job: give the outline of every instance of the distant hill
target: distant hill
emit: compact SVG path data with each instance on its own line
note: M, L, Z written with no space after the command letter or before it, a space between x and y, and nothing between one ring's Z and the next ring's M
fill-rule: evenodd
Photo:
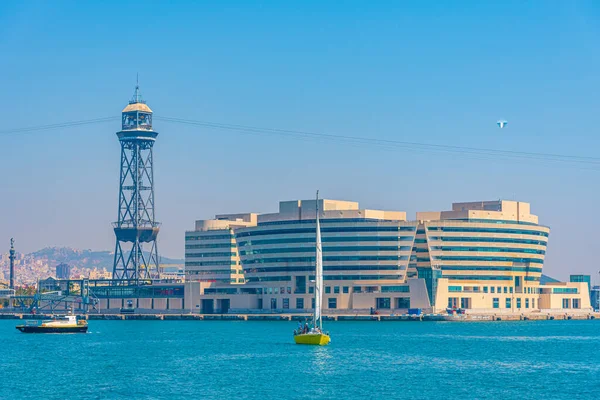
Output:
M37 259L47 260L51 265L56 264L65 263L83 268L100 268L104 267L108 270L112 269L114 258L114 252L108 251L103 251L81 250L64 247L50 247L28 254ZM159 264L169 264L184 265L184 259L173 259L160 256Z

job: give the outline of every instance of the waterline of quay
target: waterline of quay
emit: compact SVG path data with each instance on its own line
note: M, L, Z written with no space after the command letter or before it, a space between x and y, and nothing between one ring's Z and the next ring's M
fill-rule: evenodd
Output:
M502 313L488 314L484 313L462 314L431 314L411 315L407 314L385 315L351 314L342 314L324 315L324 321L372 321L409 322L446 321L450 322L501 321L529 321L574 320L600 320L600 312L575 313L555 312L540 313ZM228 321L303 321L313 316L309 314L260 314L256 313L244 314L213 314L179 313L91 313L87 314L78 314L79 318L89 320L163 320L212 321L217 320ZM0 319L18 319L31 320L48 319L57 314L0 313Z

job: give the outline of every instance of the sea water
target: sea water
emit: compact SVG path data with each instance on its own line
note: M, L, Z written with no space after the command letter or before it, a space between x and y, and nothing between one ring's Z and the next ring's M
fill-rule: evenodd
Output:
M175 321L90 321L88 334L22 334L15 329L16 320L0 320L0 399L379 399L590 399L600 397L600 321L448 322L330 322L325 325L332 335L331 345L322 347L295 345L291 334L298 324L293 322Z

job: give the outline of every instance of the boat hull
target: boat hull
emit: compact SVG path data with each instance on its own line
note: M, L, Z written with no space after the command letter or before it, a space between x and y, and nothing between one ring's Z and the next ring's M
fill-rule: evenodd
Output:
M88 329L87 324L82 326L62 327L54 327L32 326L18 326L15 328L24 333L86 333Z
M313 334L309 333L307 334L294 335L294 339L296 344L314 345L325 345L329 344L330 340L329 335L323 334Z

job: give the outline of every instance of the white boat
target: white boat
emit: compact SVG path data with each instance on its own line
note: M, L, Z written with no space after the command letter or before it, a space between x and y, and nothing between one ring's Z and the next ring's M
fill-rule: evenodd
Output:
M87 321L83 320L78 321L75 315L70 314L65 316L42 321L27 321L25 325L19 325L15 328L24 333L85 333L88 329Z

